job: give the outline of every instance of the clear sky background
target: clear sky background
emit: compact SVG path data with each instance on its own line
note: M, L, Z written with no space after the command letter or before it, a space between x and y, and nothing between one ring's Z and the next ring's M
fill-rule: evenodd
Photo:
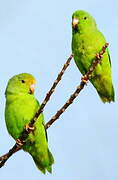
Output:
M67 58L71 53L71 16L74 11L78 9L82 9L91 13L96 19L99 29L104 33L107 40L110 44L110 51L112 63L113 78L116 94L116 102L109 104L103 104L97 94L90 82L75 101L54 125L48 130L49 142L49 146L55 158L55 162L52 175L48 174L44 175L37 169L31 157L26 153L22 151L12 156L6 164L0 171L0 179L4 180L15 179L19 180L24 179L35 180L33 179L50 180L66 180L118 180L118 104L117 100L118 82L118 25L118 4L117 0L108 1L104 0L86 0L81 1L77 0L58 0L43 1L35 0L22 0L18 1L14 0L1 0L0 4L0 85L0 153L1 155L5 153L11 148L15 141L9 136L5 126L4 115L5 98L4 93L8 79L12 76L19 73L26 72L32 73L37 78L37 83L36 96L41 103L42 101L57 75ZM55 93L45 109L45 121L48 121L64 103L80 82L81 75L73 61L64 76Z

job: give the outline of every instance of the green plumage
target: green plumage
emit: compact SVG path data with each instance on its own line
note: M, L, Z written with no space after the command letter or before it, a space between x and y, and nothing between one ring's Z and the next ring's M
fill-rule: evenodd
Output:
M96 54L100 52L101 51L103 46L105 45L106 41L103 35L98 29L95 21L93 17L88 13L84 11L80 10L75 12L74 12L72 16L72 51L74 55L74 59L76 64L80 71L83 75L87 72L91 65L93 60L95 59ZM110 57L108 49L107 50L103 56L101 64L98 64L95 70L92 74L92 76L90 80L93 85L96 89L101 99L104 103L107 102L115 101L114 89L112 83L111 70L111 66Z
M6 103L5 114L6 124L8 131L10 134L15 140L19 138L24 129L25 125L29 124L29 123L34 116L36 112L39 108L40 106L38 102L34 96L32 89L31 89L33 84L35 84L35 80L33 76L29 74L25 73L23 73L15 76L9 80L6 90ZM33 158L35 162L37 167L45 174L46 170L50 172L51 174L52 169L52 165L54 162L53 156L52 155L48 148L48 145L46 137L46 132L44 126L44 119L43 114L41 114L34 125L35 130L33 132L29 134L26 140L26 144L24 145L23 146L23 150L29 152L30 154Z

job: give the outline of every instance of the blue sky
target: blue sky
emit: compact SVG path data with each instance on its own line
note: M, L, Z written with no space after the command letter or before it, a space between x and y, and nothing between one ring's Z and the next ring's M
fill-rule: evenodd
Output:
M25 0L18 1L12 0L0 1L0 57L1 61L0 76L0 94L1 98L0 119L0 135L1 139L0 144L0 154L6 153L10 147L14 144L14 140L9 136L5 126L4 115L5 98L4 93L8 79L14 75L23 72L28 72L33 74L37 80L36 96L41 103L42 101L57 75L67 58L71 53L71 16L74 11L78 9L82 9L91 13L96 19L99 29L104 33L107 40L110 44L110 51L112 63L113 79L116 95L116 102L109 104L103 104L100 100L93 86L89 83L81 93L79 97L75 101L54 125L48 130L49 142L49 146L55 158L55 163L52 175L49 174L45 175L38 171L31 157L26 153L22 151L13 156L0 171L0 176L2 180L13 179L19 180L24 179L35 180L33 179L52 180L58 180L62 179L75 180L114 180L118 179L118 117L117 113L118 105L117 99L118 81L117 71L118 67L117 57L118 27L118 12L117 7L118 5L117 0L108 1L94 0L81 1L77 0L64 1L62 0L58 1L50 0L51 1ZM73 61L71 64L64 76L55 93L45 109L45 121L47 122L64 103L80 82L81 75Z

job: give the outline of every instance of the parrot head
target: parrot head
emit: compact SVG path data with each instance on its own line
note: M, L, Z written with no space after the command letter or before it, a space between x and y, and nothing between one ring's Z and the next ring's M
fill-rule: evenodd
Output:
M34 94L36 81L34 77L30 74L26 73L21 73L23 74L19 74L12 77L8 82L8 83L5 94L7 95L8 94Z
M78 10L74 12L72 16L72 28L73 32L81 32L79 33L86 31L90 30L89 29L93 30L96 29L96 23L94 19L88 12L82 10Z

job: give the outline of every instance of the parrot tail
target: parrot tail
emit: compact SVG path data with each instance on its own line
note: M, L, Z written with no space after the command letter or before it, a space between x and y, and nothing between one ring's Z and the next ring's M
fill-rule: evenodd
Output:
M103 102L103 103L107 103L105 102L110 103L112 100L114 103L115 99L115 94L113 86L112 87L112 93L110 95L106 94L101 94L99 91L98 93L100 97Z
M52 173L52 164L54 164L54 159L51 152L48 150L48 161L46 157L46 160L45 160L42 159L42 162L40 157L38 158L34 156L32 156L35 163L38 169L44 174L46 174L46 170L50 173Z

